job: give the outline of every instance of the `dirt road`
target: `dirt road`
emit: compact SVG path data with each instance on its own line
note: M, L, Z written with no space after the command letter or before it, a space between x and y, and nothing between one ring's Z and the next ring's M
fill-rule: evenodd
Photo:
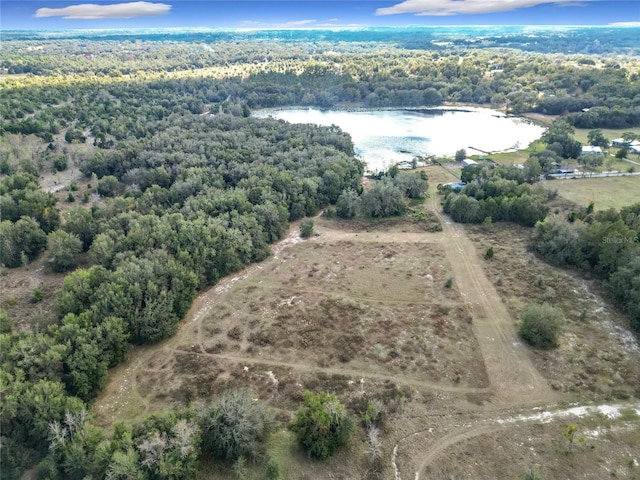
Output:
M548 384L535 368L530 358L526 346L521 343L516 332L516 324L509 314L498 293L483 271L482 265L483 259L479 258L474 245L465 232L463 226L453 223L442 211L439 195L431 195L430 206L442 223L444 240L441 244L452 267L454 274L454 283L462 293L467 307L473 318L473 329L480 346L491 388L497 399L509 405L532 404L545 404L554 401L555 397Z
M485 260L480 258L473 243L466 234L463 226L452 222L444 213L440 204L440 196L434 192L429 201L429 207L439 218L443 228L441 245L453 270L455 286L462 292L466 306L473 317L473 330L479 344L489 381L489 388L495 399L506 409L503 416L494 407L484 420L474 425L467 425L432 443L424 449L416 463L415 480L420 480L422 473L443 452L454 445L501 429L501 419L509 408L517 407L553 405L558 399L548 384L533 365L526 346L521 343L516 332L516 323L507 310L495 288L483 271L482 264Z

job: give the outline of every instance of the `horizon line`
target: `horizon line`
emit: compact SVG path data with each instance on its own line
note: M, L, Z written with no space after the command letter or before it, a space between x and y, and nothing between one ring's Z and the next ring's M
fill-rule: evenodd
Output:
M383 29L430 28L483 27L530 27L587 28L640 28L640 25L612 23L613 24L457 24L435 25L416 24L402 25L367 25L351 26L347 25L298 27L275 26L255 27L209 27L201 26L195 27L191 26L177 27L124 27L102 28L65 28L61 29L55 28L24 28L0 29L0 34L12 32L81 32L98 31L102 32L125 31L139 31L143 30L150 31L184 30L199 31L275 31L284 30L288 31L333 30Z

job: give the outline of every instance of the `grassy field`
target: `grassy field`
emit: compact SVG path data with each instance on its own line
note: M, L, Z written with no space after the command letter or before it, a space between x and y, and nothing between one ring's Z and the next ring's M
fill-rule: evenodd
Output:
M619 129L600 129L605 137L610 142L615 139L621 138L624 132L632 132L636 134L636 135L640 135L640 128L636 127L637 128ZM588 133L593 129L576 129L574 134L575 138L583 144L588 144Z
M592 202L596 210L604 210L610 208L618 208L640 202L640 175L635 176L617 177L586 179L574 179L547 181L545 185L549 188L557 189L560 196L584 206Z

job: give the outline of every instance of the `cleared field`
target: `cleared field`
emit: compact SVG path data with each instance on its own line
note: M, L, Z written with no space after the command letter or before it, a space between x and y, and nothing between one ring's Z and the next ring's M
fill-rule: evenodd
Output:
M585 179L572 179L548 181L544 183L546 187L558 190L559 195L582 206L586 206L593 201L596 210L605 210L609 208L619 208L640 202L640 175L633 176Z
M215 309L176 345L156 353L136 378L137 391L149 404L149 411L159 410L166 405L210 397L216 390L234 386L255 389L256 395L272 399L275 395L279 407L296 409L303 390L316 388L319 378L325 377L329 390L348 395L353 389L347 380L354 379L368 384L393 381L421 388L441 385L443 390L486 387L486 379L476 344L459 292L444 286L450 272L437 243L379 243L364 234L361 242L353 233L354 241L327 242L322 234L311 241L296 244L254 270L251 275L219 288Z

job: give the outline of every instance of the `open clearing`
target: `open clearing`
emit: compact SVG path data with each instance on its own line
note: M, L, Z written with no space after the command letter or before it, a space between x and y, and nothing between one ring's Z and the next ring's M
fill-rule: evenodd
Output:
M550 188L557 189L559 195L582 206L586 206L593 201L596 210L605 210L609 208L619 208L640 202L640 175L631 176L585 179L578 179L556 180L544 182L546 187Z
M283 478L403 479L514 478L533 465L550 478L603 478L602 472L614 471L619 478L636 478L638 425L637 414L640 385L640 350L636 341L625 329L625 322L591 282L545 264L526 251L530 230L512 225L466 226L449 223L434 193L422 208L430 210L429 221L349 222L316 217L315 237L301 241L294 225L288 237L275 245L273 257L224 280L197 298L176 335L160 344L137 349L110 376L109 385L93 406L94 419L104 426L119 421L132 422L165 407L204 403L228 388L244 388L276 409L283 424L270 438L267 452L281 463ZM365 435L359 427L348 447L326 463L311 462L297 449L293 435L284 427L299 405L305 389L335 392L353 414L360 415L371 398L383 402L388 412L383 427L383 463L375 469L367 458ZM537 353L520 342L516 334L517 319L526 302L547 300L563 308L568 321L559 350ZM612 419L595 411L578 417L574 405L623 401L618 418ZM578 423L579 434L589 439L568 453L562 432L568 423ZM229 466L206 464L200 478L234 479ZM427 167L432 186L452 180L452 176L440 167ZM481 258L488 246L494 246L495 258L488 262ZM263 472L255 466L249 478L262 479ZM438 218L443 231L430 231ZM452 278L452 289L444 286Z
M253 387L257 395L274 401L279 407L295 409L303 391L318 387L318 379L326 376L326 388L345 396L364 385L375 394L379 384L391 383L421 389L449 392L474 393L485 391L487 381L480 355L460 292L444 286L451 274L437 234L394 231L351 233L334 229L337 222L319 219L317 230L320 235L308 241L291 244L269 260L253 267L243 275L223 282L204 295L216 303L205 315L197 315L197 307L193 309L180 333L157 348L139 349L147 354L141 372L132 372L130 390L150 412L171 404L198 399L208 399L222 387ZM126 395L121 403L107 395L97 404L98 420L108 424L117 419L128 419L131 397ZM145 414L134 407L135 417Z

